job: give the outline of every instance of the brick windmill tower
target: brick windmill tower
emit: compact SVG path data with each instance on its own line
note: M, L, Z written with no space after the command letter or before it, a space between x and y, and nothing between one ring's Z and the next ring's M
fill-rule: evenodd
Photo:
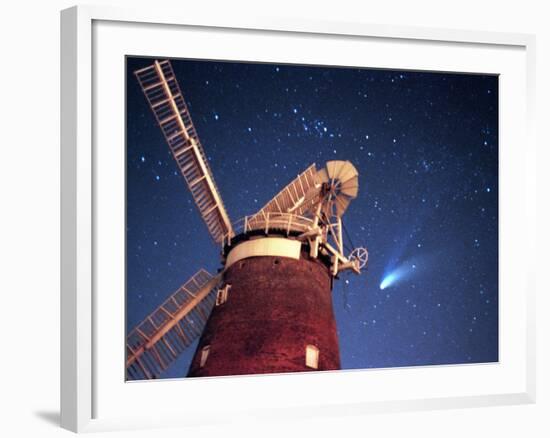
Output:
M332 304L332 285L339 272L350 270L358 274L367 262L368 254L365 248L356 248L348 256L344 255L342 216L358 191L358 172L349 161L329 161L320 170L313 164L293 180L259 211L232 224L225 209L204 152L170 63L165 59L135 72L137 78L176 162L214 241L221 246L222 269L214 276L202 268L127 335L127 378L131 380L157 378L186 349L199 337L198 344L187 376L216 376L340 369L338 340Z

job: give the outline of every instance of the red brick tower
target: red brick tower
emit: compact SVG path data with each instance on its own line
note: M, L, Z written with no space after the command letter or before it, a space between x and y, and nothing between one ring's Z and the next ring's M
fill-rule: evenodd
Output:
M338 340L332 304L331 286L332 282L329 266L318 258L310 258L309 251L301 250L298 259L275 256L260 256L242 259L233 263L225 272L224 281L216 304L205 327L189 370L189 376L211 376L293 372L313 370L336 370L340 368Z

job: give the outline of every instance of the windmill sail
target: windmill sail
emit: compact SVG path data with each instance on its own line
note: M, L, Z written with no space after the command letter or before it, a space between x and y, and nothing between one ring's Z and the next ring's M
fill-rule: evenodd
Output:
M317 181L316 176L317 173L315 164L312 164L285 187L271 200L253 216L248 220L251 227L254 228L255 222L262 223L268 215L273 216L279 213L291 213L297 215L304 215L317 200L315 195L319 193L320 186Z
M168 144L174 158L191 192L195 202L212 237L218 244L227 236L233 236L233 230L218 189L216 185L202 146L169 60L160 62L156 61L151 66L135 71L136 76Z
M127 354L126 367L128 380L145 379L157 378L202 332L216 299L215 289L221 279L220 275L213 276L205 270L201 269L127 335Z

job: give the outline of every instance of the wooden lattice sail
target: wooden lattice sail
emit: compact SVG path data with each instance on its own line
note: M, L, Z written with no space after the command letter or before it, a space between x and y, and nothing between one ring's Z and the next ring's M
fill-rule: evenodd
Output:
M272 199L253 216L249 220L249 225L254 228L256 222L263 223L268 215L272 217L278 213L284 214L289 213L299 216L304 215L317 200L320 187L316 178L317 173L315 164L312 164L285 187Z
M216 287L220 280L220 276L213 276L205 270L201 269L127 335L127 354L126 367L128 380L144 379L150 379L158 377L202 332L216 299Z
M218 189L216 185L202 146L171 65L169 61L156 61L151 65L135 72L137 78L181 172L212 237L218 243L222 242L224 238L233 236L233 230Z

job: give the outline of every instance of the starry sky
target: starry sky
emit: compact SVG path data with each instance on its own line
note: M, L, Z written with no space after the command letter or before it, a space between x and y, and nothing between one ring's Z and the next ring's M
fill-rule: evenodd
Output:
M359 193L343 217L348 247L367 246L370 262L362 275L342 274L333 287L333 301L339 336L342 369L349 369L491 362L498 361L498 76L486 75L189 60L171 60L230 217L234 221L255 212L314 161L320 167L328 160L350 160L359 171ZM127 330L131 330L201 267L215 273L220 266L219 248L210 237L132 72L153 62L149 59L128 57L127 62ZM161 377L184 377L194 348L193 344Z

